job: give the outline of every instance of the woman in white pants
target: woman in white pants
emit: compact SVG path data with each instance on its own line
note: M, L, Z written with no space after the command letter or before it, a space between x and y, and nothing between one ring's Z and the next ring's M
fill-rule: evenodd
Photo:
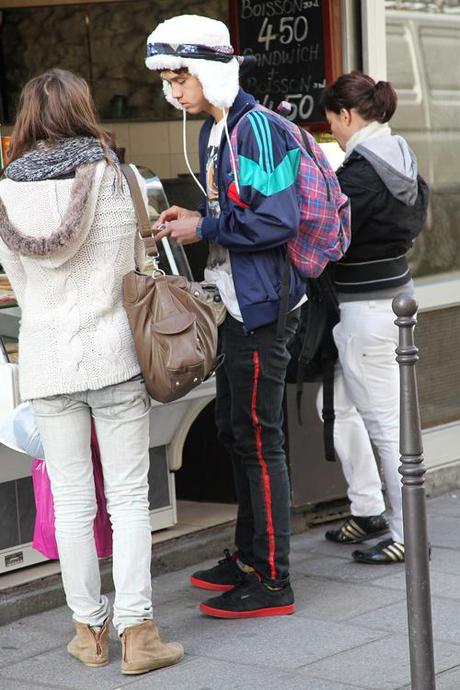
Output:
M150 401L141 376L132 336L122 302L122 276L143 263L143 245L137 238L135 214L129 191L106 133L97 124L87 83L70 72L54 69L31 80L24 88L12 137L11 159L0 185L0 260L9 277L22 311L19 341L19 370L21 399L31 401L39 427L54 499L56 534L65 593L77 633L68 646L69 653L87 665L96 667L108 664L109 599L102 594L93 530L96 507L90 444L90 424L93 417L100 448L106 498L113 529L113 576L115 587L113 623L123 642L122 673L137 674L176 663L184 656L181 644L161 642L152 614L150 562L151 554L148 491Z
M399 465L399 374L395 356L398 336L391 301L397 293L414 291L406 255L424 224L428 197L426 185L418 174L415 156L403 138L391 134L388 122L396 109L397 95L389 82L377 82L358 71L342 76L324 90L322 102L332 133L346 154L344 162L337 174L343 192L351 199L352 240L344 259L334 266L334 280L340 307L340 320L333 332L338 354L335 376L335 411L334 442L347 482L352 515L337 529L326 532L326 538L337 543L356 543L390 532L390 536L368 549L353 552L353 558L360 563L386 564L404 561L404 543ZM379 474L371 443L377 450L382 468L389 507L386 513Z

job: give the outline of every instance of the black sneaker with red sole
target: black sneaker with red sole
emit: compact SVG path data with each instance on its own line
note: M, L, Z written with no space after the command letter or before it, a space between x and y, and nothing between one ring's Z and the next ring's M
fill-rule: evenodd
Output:
M293 614L296 609L294 602L294 595L290 584L286 585L279 589L270 589L260 581L256 574L244 574L244 580L239 586L218 596L207 600L200 605L200 611L205 614L214 617L230 619L236 619L285 615Z
M237 563L237 554L230 554L229 549L224 550L225 557L218 561L217 565L209 569L197 571L191 575L190 581L193 586L212 591L225 592L229 591L240 585L244 578L244 574Z

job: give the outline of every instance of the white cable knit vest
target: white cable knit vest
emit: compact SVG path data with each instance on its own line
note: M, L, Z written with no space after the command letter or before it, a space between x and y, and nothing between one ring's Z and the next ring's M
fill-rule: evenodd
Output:
M122 304L122 277L135 267L135 249L140 263L142 255L142 242L136 242L137 232L135 213L125 179L121 190L117 188L114 169L102 161L96 164L94 180L80 225L80 231L73 241L57 251L45 256L27 256L11 251L0 238L0 260L12 284L22 311L19 341L20 392L23 400L87 390L95 390L127 380L140 372L126 314ZM22 233L34 237L48 236L59 226L69 202L73 179L51 180L36 182L16 182L6 179L0 182L0 195L11 223Z

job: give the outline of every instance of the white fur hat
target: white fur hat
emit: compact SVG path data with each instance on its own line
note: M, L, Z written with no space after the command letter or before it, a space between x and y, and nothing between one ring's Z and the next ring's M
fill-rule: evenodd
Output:
M231 47L229 31L223 22L198 15L181 15L160 23L148 37L146 65L150 70L176 70L185 68L201 82L204 96L210 103L220 108L230 108L236 97L239 87L239 59L233 56L233 48ZM166 99L178 109L182 109L178 101L172 97L171 88L168 82L163 80L163 89Z

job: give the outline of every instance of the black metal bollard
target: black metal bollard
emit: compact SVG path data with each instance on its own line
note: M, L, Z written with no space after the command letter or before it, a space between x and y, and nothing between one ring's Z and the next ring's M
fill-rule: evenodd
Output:
M415 366L418 356L413 333L416 322L417 301L409 296L401 293L393 301L393 311L398 317L395 322L399 329L399 344L396 350L400 373L400 441L401 463L399 470L402 476L402 497L405 543L405 560L411 679L412 690L436 690L434 665L428 541L424 479L426 468L423 463L423 451Z

